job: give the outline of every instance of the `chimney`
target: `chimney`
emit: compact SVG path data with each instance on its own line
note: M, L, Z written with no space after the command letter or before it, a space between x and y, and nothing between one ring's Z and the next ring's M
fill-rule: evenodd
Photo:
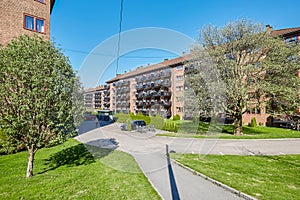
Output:
M273 27L268 24L266 26L266 31L269 32L273 31Z

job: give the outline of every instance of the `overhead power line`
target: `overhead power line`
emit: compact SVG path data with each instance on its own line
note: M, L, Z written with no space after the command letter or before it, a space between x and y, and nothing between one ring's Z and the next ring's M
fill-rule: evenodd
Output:
M118 74L119 62L120 56L120 52L121 36L122 29L123 13L123 6L124 0L121 0L120 3L121 3L120 8L120 12L119 25L118 40L117 55L117 60L116 75Z
M88 55L104 56L109 57L115 57L117 56L112 54L98 53L90 52L78 50L66 48L62 48L62 50L71 52L83 54ZM129 59L134 58L163 58L170 57L168 58L173 57L178 57L178 55L159 56L136 56L124 55L120 57L125 58L131 58Z

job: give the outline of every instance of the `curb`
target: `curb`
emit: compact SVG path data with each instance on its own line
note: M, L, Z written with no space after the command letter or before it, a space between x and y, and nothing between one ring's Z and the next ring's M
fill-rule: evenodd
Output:
M178 162L173 159L171 159L172 161L173 162L179 166L189 171L195 175L199 176L203 178L220 187L221 187L226 190L234 194L247 200L257 200L257 199L249 195L235 189L222 183L207 176L192 169Z

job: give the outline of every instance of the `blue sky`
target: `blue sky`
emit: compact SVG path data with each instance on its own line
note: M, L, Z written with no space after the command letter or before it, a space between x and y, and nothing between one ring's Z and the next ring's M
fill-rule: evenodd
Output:
M281 1L272 0L254 0L250 1L246 0L212 0L208 1L196 0L124 0L122 31L127 31L133 29L147 27L157 27L171 29L186 35L193 39L197 40L199 32L205 25L211 24L219 26L223 26L230 21L235 21L242 18L265 24L270 24L275 29L279 29L293 27L299 27L299 16L300 0ZM79 70L86 58L92 50L104 41L118 33L119 29L120 0L87 0L83 1L77 0L56 0L56 1L51 17L51 37L62 49L65 55L68 56L72 65L75 70ZM160 50L148 49L131 52L121 56L119 60L118 74L141 65L149 63L153 64L161 61L165 58L172 58L178 56L173 53ZM99 83L104 83L104 81L114 77L116 72L116 60L108 67L106 71L100 78ZM117 55L117 45L114 46L115 50Z

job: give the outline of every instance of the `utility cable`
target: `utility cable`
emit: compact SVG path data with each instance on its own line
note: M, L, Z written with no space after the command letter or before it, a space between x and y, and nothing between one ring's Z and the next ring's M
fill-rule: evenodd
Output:
M123 6L124 0L121 0L120 3L121 3L120 8L119 28L118 37L117 55L117 60L116 75L117 77L119 65L120 53L121 36L122 29L123 13Z

